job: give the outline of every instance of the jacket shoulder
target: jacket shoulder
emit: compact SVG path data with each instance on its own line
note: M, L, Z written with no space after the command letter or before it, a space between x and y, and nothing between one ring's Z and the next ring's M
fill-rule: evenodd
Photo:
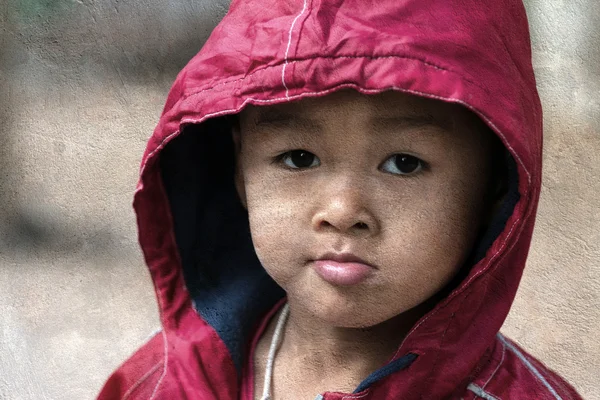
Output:
M582 398L573 387L557 374L505 336L498 334L492 349L491 361L481 370L477 377L468 385L468 393L463 399L480 398L488 400L524 399L555 400L578 400Z
M165 344L164 332L160 331L151 338L127 360L112 374L104 385L97 399L100 400L124 400L149 399L154 396L154 392L158 387L163 376L165 364L165 358L164 354Z

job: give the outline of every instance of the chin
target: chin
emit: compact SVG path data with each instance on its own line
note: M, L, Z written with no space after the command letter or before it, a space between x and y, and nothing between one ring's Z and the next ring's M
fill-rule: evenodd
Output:
M398 306L387 309L381 306L384 303L373 303L365 302L365 296L350 296L340 293L329 293L326 295L317 296L304 294L300 299L314 299L308 302L302 300L296 301L315 318L335 327L344 328L367 328L378 325L403 313L406 309Z

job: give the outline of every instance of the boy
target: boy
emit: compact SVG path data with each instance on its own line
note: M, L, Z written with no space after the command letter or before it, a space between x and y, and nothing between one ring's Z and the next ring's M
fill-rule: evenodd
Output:
M141 244L157 291L163 329L113 375L100 394L100 399L522 399L575 399L580 397L567 383L498 332L514 298L530 244L540 187L542 117L532 69L526 15L521 1L432 0L260 2L237 1L196 58L179 75L145 155L135 201Z

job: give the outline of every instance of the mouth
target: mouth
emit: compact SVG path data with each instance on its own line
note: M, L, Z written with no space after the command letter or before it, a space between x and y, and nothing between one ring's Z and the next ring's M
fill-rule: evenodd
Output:
M350 253L326 253L318 259L314 260L312 264L314 270L323 280L335 286L354 286L363 283L378 269L364 260Z
M319 257L316 261L323 260L329 260L334 261L340 263L360 263L368 266L372 268L377 269L377 268L369 263L363 259L351 253L338 253L328 252Z

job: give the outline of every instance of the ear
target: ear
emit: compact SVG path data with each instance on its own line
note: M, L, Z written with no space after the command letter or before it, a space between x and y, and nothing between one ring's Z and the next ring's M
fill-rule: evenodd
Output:
M240 201L243 207L247 210L247 204L244 179L241 158L241 133L239 125L239 122L236 121L232 126L232 136L234 148L235 167L234 176L234 182L237 194Z

